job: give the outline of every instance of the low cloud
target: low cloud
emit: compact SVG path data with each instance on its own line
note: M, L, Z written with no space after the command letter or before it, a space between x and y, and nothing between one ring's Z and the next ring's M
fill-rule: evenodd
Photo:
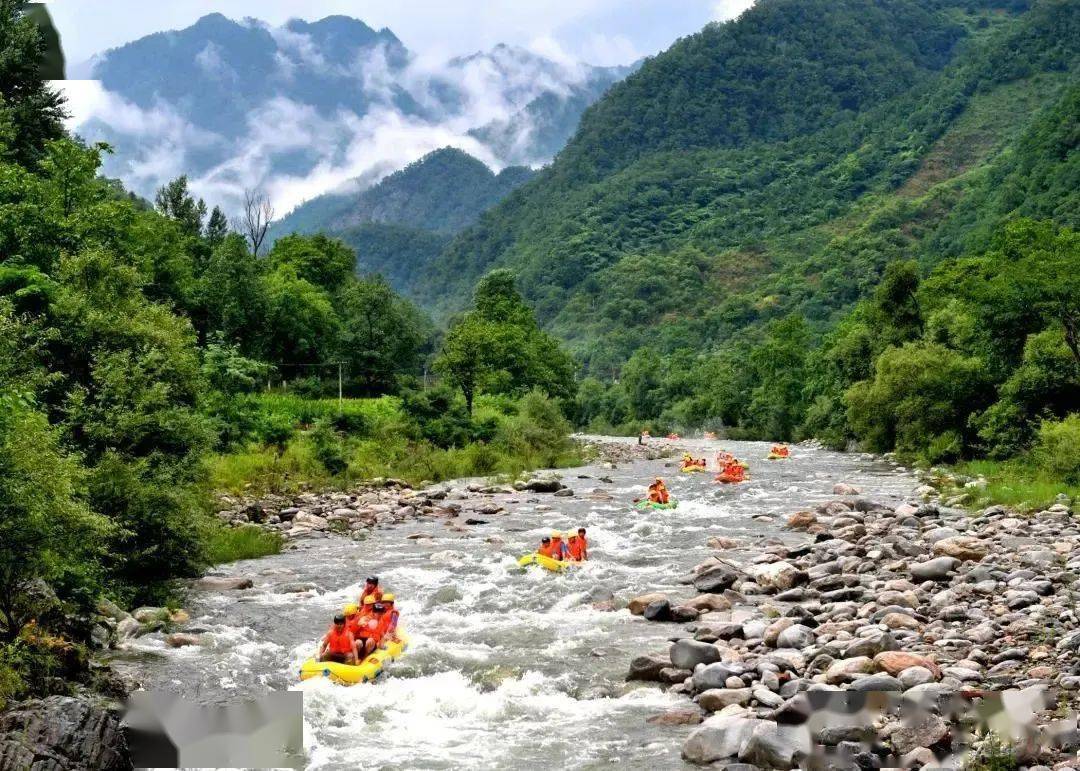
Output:
M516 159L501 156L469 133L486 125L504 125L512 129L518 141L502 144L503 156L527 142L533 126L523 121L525 107L544 92L568 96L576 85L583 83L589 70L563 51L553 39L538 38L532 50L500 46L492 51L446 62L416 56L403 66L380 45L346 65L330 64L307 35L283 28L270 30L276 43L277 81L285 84L299 71L346 75L363 93L367 110L361 114L343 109L328 115L303 101L302 95L273 97L249 113L245 129L239 137L227 138L199 127L181 115L176 106L160 101L145 109L103 89L99 83L85 80L66 86L74 128L91 141L100 137L113 141L119 152L109 163L107 173L120 176L130 188L147 197L168 180L187 172L192 189L210 203L235 211L245 188L265 188L280 213L314 197L348 185L367 186L441 146L459 147L497 171ZM212 78L233 78L238 90L245 86L228 64L228 54L211 42L197 56L197 65ZM420 107L419 111L399 109L402 99ZM606 41L596 44L621 46L627 43Z
M715 0L713 6L713 21L728 21L736 18L755 4L755 0Z

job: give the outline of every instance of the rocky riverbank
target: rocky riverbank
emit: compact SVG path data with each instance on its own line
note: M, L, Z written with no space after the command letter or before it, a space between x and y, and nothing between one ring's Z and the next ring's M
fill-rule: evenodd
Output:
M683 744L682 757L693 763L745 768L836 767L960 767L965 749L987 762L1010 755L1023 767L1080 768L1080 739L1075 712L1080 702L1080 622L1075 607L1080 585L1080 526L1064 503L1023 518L999 506L972 513L933 502L931 488L919 488L920 498L894 508L877 503L850 486L836 485L837 500L790 515L784 535L749 544L714 536L707 544L716 552L680 581L690 587L685 596L646 595L632 600L630 610L650 620L686 623L668 650L633 659L627 679L656 681L687 697L687 706L652 718L660 724L698 724ZM979 732L990 725L1012 746L1005 749Z

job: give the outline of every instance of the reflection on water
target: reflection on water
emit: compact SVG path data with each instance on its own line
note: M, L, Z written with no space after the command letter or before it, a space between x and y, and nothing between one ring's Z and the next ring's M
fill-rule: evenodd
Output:
M506 510L466 533L449 532L444 521L414 522L378 530L363 542L328 539L302 542L298 549L271 558L228 566L229 573L254 577L256 588L245 592L192 596L192 628L205 630L206 646L167 650L158 635L139 639L126 664L147 688L166 689L208 703L225 703L277 689L301 689L305 695L305 739L311 768L508 768L534 762L574 768L678 768L681 736L691 729L650 726L644 719L683 701L650 685L624 683L629 658L641 652L662 651L680 626L648 623L625 612L602 612L590 606L589 591L604 586L623 599L654 589L690 597L676 579L709 554L704 542L709 535L725 535L752 544L761 537L779 535L784 515L829 498L837 480L855 484L876 500L895 500L909 494L917 482L912 477L873 457L796 447L790 461L766 462L767 443L683 441L679 443L711 459L720 445L751 461L751 482L733 487L714 485L711 474L679 474L672 461L635 462L613 470L590 466L564 473L564 481L578 493L573 499L531 494L496 497ZM410 651L376 684L343 689L322 681L296 682L296 672L337 607L356 596L365 576L374 572L396 595L412 639ZM587 527L592 562L561 575L516 567L516 556L531 550L545 531ZM680 506L674 511L638 512L629 505L657 475L665 477ZM278 587L308 580L320 588L315 593L281 594ZM586 495L599 487L615 500L589 500ZM432 538L407 539L420 532Z

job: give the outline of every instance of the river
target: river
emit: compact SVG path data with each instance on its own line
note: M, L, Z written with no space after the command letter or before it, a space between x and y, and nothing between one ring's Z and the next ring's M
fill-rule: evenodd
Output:
M622 600L650 591L667 591L680 599L696 594L676 579L711 554L704 542L709 535L725 535L751 543L765 536L795 537L781 532L784 515L832 497L832 485L840 480L861 487L867 496L887 503L909 496L917 482L912 475L877 457L795 447L790 461L766 462L767 443L684 441L678 443L712 459L720 445L751 461L751 482L730 488L712 483L712 474L679 474L669 461L639 461L611 470L596 465L563 471L563 481L578 493L572 499L527 493L494 497L506 510L464 533L448 531L444 519L407 523L374 531L362 542L334 538L304 541L278 556L224 566L218 573L253 577L255 589L230 593L197 593L189 599L193 627L204 629L205 646L169 650L157 634L138 639L122 662L147 689L167 690L210 705L239 701L277 689L303 689L308 766L315 769L502 769L538 764L561 768L679 769L681 740L690 729L649 725L645 718L687 702L652 685L624 682L629 660L640 653L666 650L668 637L683 631L681 625L651 623L627 613L593 610L588 593L596 586L606 587ZM296 672L335 611L356 596L366 575L375 573L396 596L412 647L376 684L345 688L322 681L297 682ZM534 548L544 531L587 527L592 561L563 575L517 568L516 557ZM676 511L641 513L628 505L655 476L664 476L680 505ZM281 585L312 581L320 590L301 594L280 594ZM588 493L598 487L615 497L610 501L589 500Z

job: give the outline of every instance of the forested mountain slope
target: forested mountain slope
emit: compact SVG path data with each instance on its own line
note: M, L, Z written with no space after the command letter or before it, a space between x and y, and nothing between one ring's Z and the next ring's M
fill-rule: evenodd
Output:
M476 222L480 215L534 176L535 172L527 167L508 167L496 174L480 161L458 149L447 147L433 152L360 193L340 193L323 195L300 206L274 226L274 237L294 233L329 233L341 238L357 251L359 273L383 273L395 288L407 292L414 278L447 246L450 237Z
M1041 0L1031 5L935 0L764 0L735 22L709 27L648 62L587 112L578 133L551 168L503 202L452 243L415 291L421 301L446 313L460 307L476 277L494 267L512 267L543 321L570 341L593 373L614 374L633 351L648 343L663 352L709 349L760 328L764 322L799 311L821 330L875 286L887 262L911 256L929 263L984 244L995 226L1010 214L1033 214L1075 224L1077 213L1075 113L1080 6L1065 0Z

